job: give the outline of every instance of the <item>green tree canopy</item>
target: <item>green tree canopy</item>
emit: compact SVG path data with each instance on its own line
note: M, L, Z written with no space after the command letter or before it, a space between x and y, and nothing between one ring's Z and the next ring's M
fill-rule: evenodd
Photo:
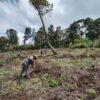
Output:
M6 45L7 47L8 39L3 36L1 37L0 38L0 49L5 49Z
M40 27L38 31L36 32L35 39L35 45L39 45L40 47L44 47L43 46L45 43L45 38L44 31L43 27Z
M12 29L10 29L6 31L8 42L9 40L9 44L14 45L18 44L18 38L16 30Z
M26 27L25 30L24 35L23 39L24 37L24 42L23 40L25 46L26 41L29 39L31 32L32 31L30 27Z

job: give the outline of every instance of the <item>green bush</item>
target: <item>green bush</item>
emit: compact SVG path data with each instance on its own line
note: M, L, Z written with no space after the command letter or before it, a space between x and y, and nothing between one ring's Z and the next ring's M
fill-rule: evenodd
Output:
M91 88L87 90L88 95L92 97L96 96L96 90L92 88Z
M32 50L39 49L41 47L38 45L15 45L12 47L14 51L15 49L16 51L21 50ZM2 47L4 48L0 48L0 51L3 52L11 51L11 49L7 47Z
M77 84L67 84L67 87L69 91L73 91L77 89Z
M14 50L30 50L39 49L38 46L32 45L16 45L15 47L14 45Z
M74 47L77 48L82 48L91 47L91 41L85 38L80 39L80 38L77 39L73 42L75 42Z
M50 80L50 87L53 88L57 87L58 84L56 80Z
M0 52L5 52L10 51L10 48L8 48L4 47L0 49Z

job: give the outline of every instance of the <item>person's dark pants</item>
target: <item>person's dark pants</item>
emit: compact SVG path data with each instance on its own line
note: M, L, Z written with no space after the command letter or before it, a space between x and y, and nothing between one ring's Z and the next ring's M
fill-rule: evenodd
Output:
M22 70L20 74L20 77L23 77L24 72L25 74L25 76L26 78L30 78L29 75L28 69L29 67L23 64L22 65Z

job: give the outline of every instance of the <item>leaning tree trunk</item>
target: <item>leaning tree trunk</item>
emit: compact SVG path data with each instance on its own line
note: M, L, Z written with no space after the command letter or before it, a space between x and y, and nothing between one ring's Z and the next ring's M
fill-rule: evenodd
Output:
M57 54L56 50L55 49L51 44L47 36L47 34L44 22L41 14L39 10L38 11L39 15L42 23L45 35L45 39L47 44L50 48L55 56L55 54Z
M23 40L24 45L25 47L26 42L27 41Z

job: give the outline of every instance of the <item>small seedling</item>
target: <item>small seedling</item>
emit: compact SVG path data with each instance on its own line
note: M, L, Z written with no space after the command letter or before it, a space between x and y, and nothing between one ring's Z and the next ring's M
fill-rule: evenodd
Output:
M53 88L57 87L58 84L56 80L50 80L50 87Z

